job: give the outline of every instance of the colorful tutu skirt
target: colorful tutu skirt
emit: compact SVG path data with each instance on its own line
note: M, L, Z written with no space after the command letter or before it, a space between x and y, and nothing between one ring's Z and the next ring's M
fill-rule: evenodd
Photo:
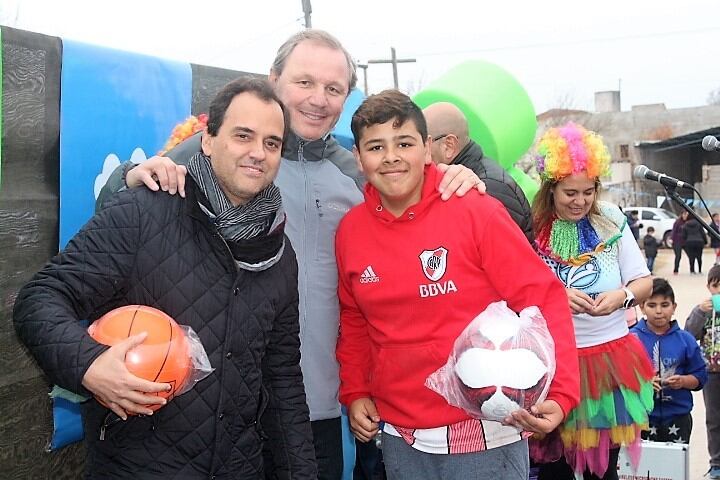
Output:
M627 447L631 461L637 466L640 453L641 430L648 428L648 414L653 410L653 390L652 385L653 369L644 347L634 335L629 334L622 338L596 346L578 349L580 372L580 404L570 412L557 431L538 442L532 442L531 455L536 462L545 463L558 460L563 453L567 462L578 475L587 470L601 478L608 466L609 449L621 446Z

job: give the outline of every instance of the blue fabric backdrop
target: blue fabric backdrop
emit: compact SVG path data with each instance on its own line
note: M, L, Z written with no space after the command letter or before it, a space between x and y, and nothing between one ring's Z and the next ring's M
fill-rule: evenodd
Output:
M192 76L190 64L169 61L157 58L64 40L62 60L60 125L60 248L64 247L67 242L93 214L95 198L95 180L104 171L107 175L118 163L134 156L135 160L154 155L163 145L175 125L190 115L192 86Z

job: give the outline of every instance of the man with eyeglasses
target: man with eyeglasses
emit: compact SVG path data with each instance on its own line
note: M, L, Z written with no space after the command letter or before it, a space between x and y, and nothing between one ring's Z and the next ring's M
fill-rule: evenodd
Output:
M429 134L432 138L431 153L433 162L437 164L462 165L472 169L486 185L486 192L501 202L506 208L514 221L532 244L533 239L531 212L530 206L523 192L509 174L495 161L485 156L481 147L468 137L468 123L466 117L458 107L451 103L445 102L439 102L430 105L423 110L427 123Z

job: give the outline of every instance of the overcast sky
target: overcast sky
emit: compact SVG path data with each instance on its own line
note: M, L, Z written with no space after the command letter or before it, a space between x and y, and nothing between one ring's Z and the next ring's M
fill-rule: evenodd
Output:
M337 36L358 60L388 58L393 45L401 58L417 58L417 63L399 65L400 89L416 91L462 61L475 58L494 62L512 73L527 89L538 113L554 107L593 109L593 92L620 89L623 111L636 104L665 103L670 109L704 105L710 91L720 87L720 60L716 51L720 40L720 3L716 0L687 0L683 2L664 0L544 1L417 0L412 2L397 0L312 0L312 26L325 29ZM267 73L278 46L291 34L304 26L301 0L211 0L195 1L125 0L117 3L100 0L0 0L0 20L1 24L90 43L184 61L246 71ZM371 65L368 70L370 93L393 86L390 65Z

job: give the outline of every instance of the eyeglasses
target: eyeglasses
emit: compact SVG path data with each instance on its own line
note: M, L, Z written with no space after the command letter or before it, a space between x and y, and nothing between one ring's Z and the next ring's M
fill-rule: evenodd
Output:
M433 143L434 142L439 140L451 134L447 133L445 133L432 138Z

